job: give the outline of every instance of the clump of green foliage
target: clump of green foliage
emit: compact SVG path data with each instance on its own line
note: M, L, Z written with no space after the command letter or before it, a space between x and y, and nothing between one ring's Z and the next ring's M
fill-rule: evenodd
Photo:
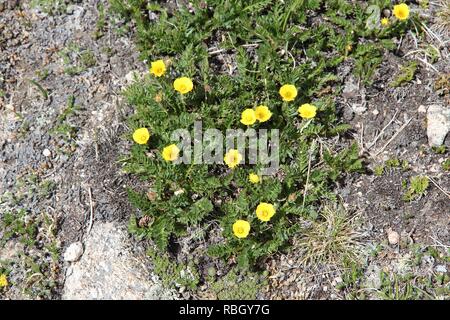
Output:
M442 146L434 146L432 147L432 151L437 154L445 154L447 151L447 147L444 145L440 145Z
M240 271L235 268L233 268L223 277L216 281L212 275L208 281L210 284L210 289L218 300L256 300L258 292L259 292L266 282L263 275L257 273L247 272L244 274L240 274Z
M309 230L304 230L298 242L298 246L303 252L303 264L312 266L327 265L340 266L348 264L357 263L361 253L361 248L360 241L362 236L358 230L358 221L357 216L350 216L344 208L340 207L334 207L326 205L321 213L322 221L315 223Z
M139 214L150 216L150 224L143 226L133 223L136 233L152 238L161 250L167 249L171 237L184 237L191 228L208 229L213 221L218 221L223 232L219 242L208 247L210 256L236 260L241 267L252 266L261 259L283 249L300 229L299 217L318 218L325 201L336 201L332 189L334 182L347 172L362 171L362 164L356 143L339 151L323 141L329 138L346 132L350 127L339 122L333 101L333 90L323 90L330 86L337 87L341 80L336 76L336 68L347 59L355 60L355 71L363 80L368 81L381 60L383 50L393 48L392 36L402 34L407 24L400 24L387 28L366 28L367 18L380 19L380 10L368 11L366 6L343 0L334 1L312 0L276 2L264 0L236 1L215 0L211 1L192 1L189 7L179 3L177 10L170 10L157 3L140 0L111 0L111 7L126 17L134 20L137 28L137 37L142 58L151 61L164 58L169 67L164 77L156 78L147 74L133 83L125 92L128 102L135 107L135 113L130 120L131 129L147 127L152 137L147 145L133 145L130 154L123 157L124 170L152 183L156 196L149 199L145 193L129 190L130 200L140 210ZM263 177L261 184L253 185L248 180L249 173L259 170L262 165L251 166L243 165L234 170L218 165L174 165L161 159L161 149L172 143L170 135L173 130L181 128L192 130L195 120L202 120L203 130L214 128L223 132L231 128L245 129L239 121L241 111L260 104L268 105L273 114L271 120L258 126L263 128L280 130L280 168L276 175ZM255 208L261 202L271 202L278 210L270 223L262 224L255 218ZM194 91L182 97L173 90L172 83L179 76L194 78ZM300 93L294 102L284 104L278 93L280 86L287 83L294 84ZM232 226L237 219L247 219L251 225L251 235L245 239L238 239L233 235ZM312 103L318 107L317 117L310 121L302 121L296 111L301 103ZM217 59L217 51L228 55L233 63L229 66ZM383 8L391 6L389 1L370 1L371 5ZM149 20L148 10L157 15L157 20Z
M442 168L447 171L450 171L450 158L448 159L446 159L442 164Z
M93 33L93 39L97 39L101 38L104 34L105 29L106 25L106 15L107 13L103 3L100 2L97 4L98 18L96 23L96 27Z
M69 154L75 150L77 144L76 139L79 129L79 125L75 124L75 119L77 114L80 110L80 106L75 103L75 96L69 96L66 107L63 110L57 117L55 125L50 132L53 135L64 141L67 145L67 147L61 148L61 152Z
M71 42L67 46L57 53L61 58L64 66L64 70L67 75L73 76L78 75L90 68L96 65L97 62L94 53L89 49L82 49L77 43Z
M376 176L380 176L384 174L386 170L392 170L399 169L399 168L403 171L407 171L409 168L409 164L407 160L401 160L397 158L393 158L385 161L384 164L381 164L374 167L374 173Z
M8 241L18 241L23 244L23 252L18 252L18 256L10 261L0 261L0 274L4 274L8 275L14 273L15 277L19 279L20 283L15 283L14 285L23 287L23 292L33 298L40 298L49 299L55 295L57 284L59 256L59 246L56 239L56 229L55 220L49 215L45 213L38 215L32 215L23 209L9 211L4 213L0 220L0 229L3 230L0 240L0 251Z
M410 61L401 67L399 73L395 78L390 84L391 87L398 87L405 83L409 82L413 79L418 67L418 65L416 61Z
M66 10L67 6L70 1L62 0L31 0L31 4L30 2L32 8L38 8L43 12L52 15L56 15L61 14Z
M418 276L411 273L408 273L404 275L399 275L394 273L380 272L381 286L377 292L379 297L386 300L432 300L448 296L450 292L448 285L450 284L450 277L445 274L437 274L434 276Z
M5 245L6 241L13 237L19 237L20 241L28 245L33 245L37 234L37 227L36 223L32 220L30 221L26 221L25 218L27 216L27 212L23 209L16 212L7 212L2 216L1 223L4 233L1 239L0 245Z
M415 176L410 178L410 183L409 187L403 197L404 201L411 201L421 197L426 191L429 185L429 181L428 177L424 176Z
M200 277L196 268L192 262L187 264L177 263L172 261L167 254L161 254L153 250L148 250L148 254L152 259L153 264L154 268L154 273L159 276L164 286L168 287L179 286L177 287L183 286L190 289L195 289L200 281Z

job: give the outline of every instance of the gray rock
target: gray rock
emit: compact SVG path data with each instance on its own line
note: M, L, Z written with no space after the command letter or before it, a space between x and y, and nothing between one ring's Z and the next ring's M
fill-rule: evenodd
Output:
M356 97L358 94L360 89L358 84L356 80L352 75L345 83L345 86L342 93L343 97L347 99Z
M116 300L129 299L135 300L150 299L174 299L178 296L174 291L165 289L159 284L156 277L148 272L144 266L145 256L140 257L131 251L131 246L126 230L115 223L95 223L85 242L85 251L79 262L72 264L67 270L62 299L100 299Z
M69 262L73 262L78 261L81 256L83 253L83 246L81 242L76 242L71 244L70 244L68 248L66 250L64 254L64 261Z
M436 269L436 272L442 273L446 273L447 271L447 269L445 265L437 265L435 269Z
M436 104L437 105L429 105L427 113L427 131L428 141L430 146L439 146L443 144L446 136L450 130L450 107Z

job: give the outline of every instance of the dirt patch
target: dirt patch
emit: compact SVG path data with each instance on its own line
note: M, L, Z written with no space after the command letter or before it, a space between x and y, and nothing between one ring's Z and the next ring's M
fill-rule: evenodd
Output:
M67 245L78 240L86 240L83 236L86 229L101 220L123 220L130 213L124 187L127 177L120 174L119 151L126 144L121 135L126 130L123 116L131 111L121 105L120 92L131 78L125 76L134 70L139 72L145 70L132 43L131 34L128 29L117 32L122 23L106 16L107 1L89 1L62 6L60 11L50 14L41 7L30 7L29 2L8 2L2 5L0 14L1 42L0 120L0 173L1 217L8 213L24 212L25 225L43 215L47 215L54 220L59 237L52 243L61 254ZM5 255L9 266L13 266L10 275L10 286L5 296L11 298L47 298L58 297L64 273L60 271L60 258L56 257L52 264L56 273L52 276L56 281L49 290L32 290L24 295L23 287L41 287L45 285L28 281L29 271L20 267L19 260L30 259L39 264L48 260L51 254L44 245L37 245L33 238L30 245L20 248L16 246L18 234L13 234L6 244L9 254ZM41 236L43 225L39 224L33 237L37 239ZM48 269L35 270L49 278ZM106 19L101 26L98 19Z

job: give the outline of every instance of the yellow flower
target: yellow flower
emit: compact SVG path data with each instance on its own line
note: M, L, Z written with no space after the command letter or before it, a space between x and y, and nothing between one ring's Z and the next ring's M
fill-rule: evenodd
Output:
M260 178L257 174L253 173L250 173L249 176L249 180L250 182L255 184L260 182Z
M191 79L187 77L182 77L176 79L173 84L175 90L181 93L181 94L185 94L193 90L193 83Z
M273 205L271 204L262 202L262 203L259 204L256 209L256 214L259 220L266 222L270 220L271 218L275 213L275 209Z
M402 4L395 5L393 9L393 13L396 18L400 20L404 20L408 19L409 15L409 10L410 12L408 5L404 3L400 3Z
M5 274L1 274L0 277L0 288L2 288L8 286L8 282L7 278Z
M171 144L163 149L162 155L165 161L173 161L177 159L178 159L180 150L175 144Z
M228 166L229 168L234 169L242 160L242 155L237 151L239 150L231 149L225 154L224 161Z
M271 118L272 114L272 113L267 106L262 105L255 107L255 115L257 120L261 122L263 122L267 121Z
M241 238L245 238L248 236L250 229L250 223L244 220L237 220L233 225L233 232L236 237Z
M141 144L145 144L148 142L150 135L150 134L147 128L138 128L140 129L136 129L133 134L133 139L136 143Z
M386 18L382 18L381 21L380 20L382 26L388 26L389 24L389 19L385 17Z
M251 125L255 123L256 122L256 118L255 111L252 109L245 109L242 113L240 122L244 124L245 125Z
M301 117L305 119L310 119L315 117L317 108L313 105L309 104L302 104L298 109L298 111Z
M166 71L166 67L163 61L164 60L156 60L158 61L151 62L151 64L150 73L156 76L157 77L161 77Z
M279 93L284 101L290 101L294 100L297 95L297 90L295 86L293 85L287 84L285 85L284 85L280 88Z

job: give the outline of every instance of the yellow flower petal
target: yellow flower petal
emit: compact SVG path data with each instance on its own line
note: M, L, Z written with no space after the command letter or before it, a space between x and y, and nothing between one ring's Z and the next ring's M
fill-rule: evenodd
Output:
M233 225L232 227L234 235L239 238L245 238L248 236L250 229L250 223L244 220L237 220Z
M136 129L133 134L133 139L136 143L141 144L145 144L148 142L150 135L150 134L147 128L138 128L140 129Z
M380 20L382 26L386 26L389 25L389 19L385 17L386 18L382 18L381 21Z
M157 77L161 77L166 72L166 68L165 64L163 60L158 60L151 63L150 73L156 76Z
M176 79L173 84L175 90L181 93L181 94L185 94L193 90L193 83L191 79L187 77L182 77Z
M260 182L260 178L257 174L253 173L250 173L249 176L249 180L250 182L255 184Z
M177 158L178 160L180 150L175 144L171 144L163 149L162 154L163 159L167 161L175 161Z
M255 107L255 115L257 120L261 122L263 122L267 121L271 118L272 114L272 113L267 106L262 105Z
M0 288L2 288L8 286L8 282L7 278L5 274L1 274L0 277Z
M234 169L242 160L242 155L237 151L239 150L231 149L225 154L224 161L228 166L229 168Z
M298 112L302 118L307 119L315 118L317 109L314 105L309 104L303 104L298 108Z
M239 121L245 125L251 125L255 123L256 122L256 118L255 111L252 109L247 109L243 111L241 115L241 120Z
M396 18L400 20L405 20L409 18L410 9L409 8L407 4L403 3L397 5L395 5L393 9L393 13Z
M270 220L274 215L275 213L275 209L273 205L271 204L262 202L262 203L259 204L256 209L256 214L259 220L266 222Z
M284 101L293 101L297 95L297 90L295 86L290 84L285 84L287 85L284 85L280 88L279 93L283 100Z

